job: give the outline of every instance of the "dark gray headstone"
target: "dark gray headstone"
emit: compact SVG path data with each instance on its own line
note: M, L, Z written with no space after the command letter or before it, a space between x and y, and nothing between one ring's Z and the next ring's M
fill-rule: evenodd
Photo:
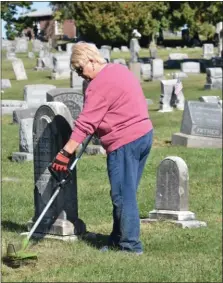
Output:
M56 183L55 179L51 175L48 169L49 164L68 140L72 131L72 122L73 120L67 107L62 102L49 102L40 106L36 112L34 119L33 130L34 164L34 175L35 187L34 191L35 211L34 219L28 223L28 227L30 230L30 227L40 214L48 202L54 191L53 190ZM37 230L38 233L60 235L58 236L75 235L75 224L78 220L77 191L76 169L74 168L72 174L71 183L66 184L66 188L61 190L54 203L47 212ZM58 175L62 180L62 173Z
M47 100L48 102L55 101L64 103L67 107L68 108L73 119L76 120L82 110L83 106L83 97L81 94L81 92L79 92L71 88L58 88L50 90L47 93Z
M222 109L219 104L210 103L206 103L194 101L186 101L184 109L182 122L181 127L181 132L188 135L192 135L205 137L220 138L222 137Z

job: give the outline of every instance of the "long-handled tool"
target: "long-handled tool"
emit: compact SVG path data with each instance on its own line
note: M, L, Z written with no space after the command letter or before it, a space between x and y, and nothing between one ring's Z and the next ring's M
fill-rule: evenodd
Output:
M23 241L20 250L16 251L16 249L14 245L10 243L7 248L7 253L5 257L3 257L3 262L9 266L14 268L18 268L22 265L26 265L37 260L37 254L33 253L26 253L25 251L28 246L29 242L30 239L36 229L47 211L59 193L61 188L63 188L71 179L71 174L76 165L78 161L81 157L92 137L92 135L89 135L85 140L82 147L74 161L72 163L68 170L68 173L65 177L65 178L60 181L58 176L55 172L51 167L52 164L49 165L48 168L53 177L56 179L57 183L54 189L55 191L47 204L38 218L30 231L27 235L27 236Z

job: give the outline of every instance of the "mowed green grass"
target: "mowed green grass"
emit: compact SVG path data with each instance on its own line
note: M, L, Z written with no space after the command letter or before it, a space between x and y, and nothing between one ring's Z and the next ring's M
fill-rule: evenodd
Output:
M154 209L157 169L161 161L168 156L179 156L186 162L189 172L189 210L195 213L198 220L204 221L209 225L205 228L193 229L182 229L166 222L141 225L141 238L144 249L144 254L138 257L134 255L111 251L107 253L102 253L93 245L85 241L66 242L44 240L37 242L32 241L31 250L38 253L38 262L35 267L29 266L14 270L2 264L2 282L9 282L222 282L222 149L189 149L178 146L170 146L172 133L179 132L182 118L182 111L175 111L171 113L158 113L160 93L160 81L142 83L145 96L153 100L154 104L149 106L149 113L154 125L154 144L141 181L138 193L138 201L141 218L147 217L149 212ZM33 174L33 162L14 163L9 160L12 152L19 150L19 141L18 125L13 124L11 115L4 115L2 119L2 210L2 254L6 252L7 243L12 242L19 243L21 240L20 233L26 231L26 223L34 215L33 192L34 187ZM106 169L106 156L90 156L84 155L77 166L79 211L79 217L86 223L88 231L105 235L110 233L112 226L112 208L109 193L110 189ZM25 84L37 84L42 83L53 84L59 87L69 87L69 80L53 81L49 79L50 72L37 72L32 69L37 63L21 54L26 68L29 80L16 82L10 62L3 59L2 64L2 77L11 79L12 88L6 90L2 95L2 99L23 99L23 89ZM206 81L205 74L189 75L188 79L183 80L185 99L190 100L196 100L203 95L216 95L221 96L221 90L205 91L203 87ZM159 50L159 56L165 59L167 50ZM112 54L113 58L120 57L120 54ZM146 50L142 50L141 56L145 56ZM167 77L169 73L173 70L165 70ZM98 237L103 244L103 236ZM189 53L184 50L180 52Z

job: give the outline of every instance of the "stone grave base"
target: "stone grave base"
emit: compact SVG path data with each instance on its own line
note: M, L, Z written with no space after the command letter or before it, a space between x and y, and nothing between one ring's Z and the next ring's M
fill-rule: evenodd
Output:
M163 113L168 112L172 112L173 110L173 108L165 108L158 110L158 112Z
M222 89L222 87L223 89L222 84L205 84L204 87L205 90L218 89Z
M194 228L207 227L207 226L206 222L195 220L184 220L186 221L180 220L182 221L176 220L168 220L168 222L172 223L182 228ZM156 219L144 218L146 219L141 219L141 223L155 223L161 220Z
M75 230L74 224L67 220L59 219L57 219L51 226L48 221L46 220L45 224L42 220L42 222L37 228L35 232L36 233L44 234L48 234L56 236L64 237L65 236L74 236ZM30 231L35 222L31 219L27 224L28 231ZM82 231L82 233L85 232L86 228L83 224Z
M12 155L12 161L18 162L31 161L33 160L33 153L19 152L13 152Z
M66 236L68 235L63 236L47 234L39 233L33 233L32 237L38 239L44 238L45 239L65 241L74 241L78 240L78 236L76 235L70 235ZM20 234L22 236L27 236L28 234L28 232L25 232Z
M152 77L151 79L152 81L163 80L165 79L165 76L160 76L158 77Z
M34 68L34 70L39 71L44 71L51 70L47 67L38 67L38 66Z
M174 145L180 145L185 146L189 148L222 148L222 139L220 138L218 138L203 137L199 136L189 135L182 133L176 133L172 135L172 140L171 144Z
M157 220L168 219L182 221L195 220L195 215L193 212L187 211L182 211L164 210L153 210L149 212L149 219L155 219Z

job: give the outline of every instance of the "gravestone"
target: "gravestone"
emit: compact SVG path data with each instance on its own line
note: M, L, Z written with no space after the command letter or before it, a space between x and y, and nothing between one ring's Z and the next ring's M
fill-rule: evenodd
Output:
M195 101L185 101L185 105L183 115L181 126L180 133L176 133L172 135L172 145L180 145L188 147L197 148L222 148L222 109L219 104L211 103L207 103Z
M199 96L199 101L209 103L216 103L218 104L220 100L220 97L218 96L201 96L200 98Z
M164 75L164 69L163 60L161 59L153 59L152 61L151 68L152 76L152 80L156 80L163 79Z
M25 161L29 161L33 160L33 142L32 138L33 122L33 118L29 118L25 119L21 119L20 121L19 128L19 152L13 152L12 155L12 161L21 162Z
M26 73L22 60L18 59L17 59L13 61L12 60L12 65L14 73L16 77L16 80L27 80L27 76Z
M41 41L37 39L34 39L32 42L32 52L40 52L40 51L43 47L43 45Z
M171 112L173 111L173 107L175 107L179 110L183 110L184 106L184 96L182 91L179 92L178 95L175 96L174 91L175 93L175 88L177 81L177 79L173 79L171 80L161 80L161 87L160 106L160 110L157 112ZM176 99L176 101L172 99L175 97Z
M1 79L1 89L4 89L11 88L11 83L9 79Z
M170 59L168 60L179 60L188 59L188 55L183 53L170 53L168 58Z
M100 53L103 58L106 59L107 62L110 62L110 50L106 48L102 48L102 46L99 50Z
M2 115L7 114L12 114L14 110L20 109L24 109L28 107L27 103L25 101L19 100L1 100L1 113Z
M80 76L76 73L78 72L72 71L70 71L70 87L81 92L82 92L83 84L84 79Z
M43 104L47 101L46 98L47 91L51 90L49 89L54 89L57 87L53 85L39 84L35 84L37 85L25 85L24 90L24 101L26 101L28 105L28 107L37 107Z
M157 57L157 48L153 47L152 47L150 48L149 49L150 53L150 57L154 59L158 58Z
M212 44L203 44L203 58L207 59L211 59L214 55L214 45Z
M210 89L222 89L222 68L207 68L206 71L206 83L204 87L204 88L209 90Z
M138 38L132 38L130 42L130 49L131 57L130 61L133 63L137 63L138 62L139 52L141 48L140 47L138 40Z
M51 78L54 79L70 79L70 71L71 73L70 66L70 55L66 54L57 54L53 55L53 71L51 74Z
M137 79L141 82L141 63L137 62L139 63L135 62L129 62L129 69L132 73L133 71L133 73Z
M182 72L174 72L176 73L172 73L172 78L175 79L179 79L181 80L189 77L188 76L186 73Z
M72 124L73 120L67 107L62 102L49 102L40 106L36 112L33 125L33 142L34 164L34 180L35 184L34 193L35 215L27 224L29 230L41 213L48 202L53 193L56 182L49 172L48 167L49 164L60 150L67 142L72 132ZM74 168L71 178L71 182L66 184L66 188L62 189L55 200L53 204L46 213L36 231L34 235L40 235L46 237L50 235L58 239L66 240L77 239L77 234L85 233L85 225L78 217L77 187L76 168ZM62 179L63 173L58 173L59 178Z
M66 46L66 50L67 54L69 54L70 57L72 53L72 49L75 44L73 43L67 43Z
M151 68L151 64L145 63L146 64L141 64L141 75L143 80L146 81L150 81L152 78Z
M52 89L47 92L47 101L50 102L59 102L64 103L69 110L72 117L75 121L77 119L79 115L82 110L83 106L83 96L81 91L78 91L71 88L54 88L56 89Z
M15 52L18 53L26 53L28 50L28 42L26 38L17 38L15 41L16 47Z
M112 47L109 45L102 45L101 48L104 49L102 48L107 49L111 52Z
M32 59L36 57L35 56L33 52L28 52L28 58Z
M121 46L121 52L129 52L129 48L126 46Z
M37 107L32 107L34 108L18 109L14 110L12 114L13 118L12 116L12 121L13 123L17 123L20 124L20 122L22 119L33 118L34 118L36 110L37 110Z
M153 222L163 220L167 220L183 228L197 228L203 226L208 226L205 222L196 220L194 213L188 210L189 208L188 201L189 203L189 179L188 168L185 162L182 158L175 156L170 156L162 160L158 168L157 175L156 194L155 205L155 209L149 212L149 217L141 220L142 223Z
M118 59L113 59L113 63L115 63L118 64L116 63L123 65L127 67L127 64L125 59L123 58L116 58Z
M181 71L185 73L200 73L200 63L198 62L182 62L181 65Z
M112 51L115 52L120 52L120 49L116 47L114 47Z

